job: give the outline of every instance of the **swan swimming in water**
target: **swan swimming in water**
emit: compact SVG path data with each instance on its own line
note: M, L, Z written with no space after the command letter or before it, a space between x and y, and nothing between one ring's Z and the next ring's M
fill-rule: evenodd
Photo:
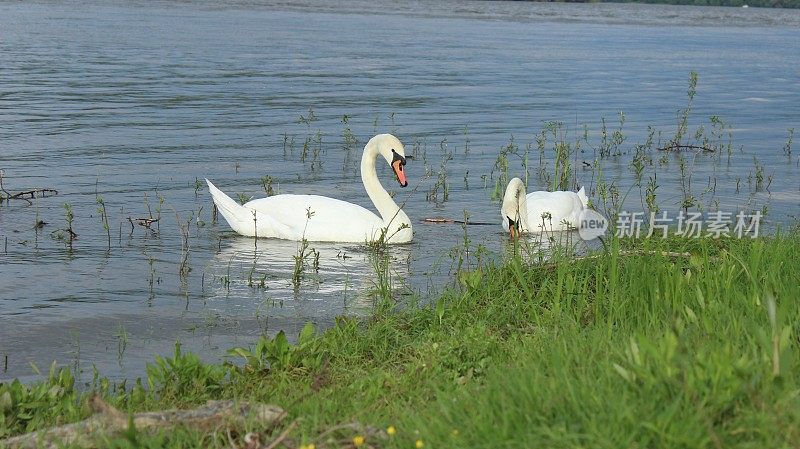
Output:
M381 134L370 139L365 146L361 162L361 175L363 184L379 215L359 205L324 196L284 194L253 200L241 205L222 192L206 179L215 204L232 229L241 235L272 238L326 242L346 242L361 243L377 241L382 238L389 243L405 243L411 241L413 234L410 219L381 185L376 172L376 160L380 154L389 163L401 187L408 186L404 168L406 161L404 147L396 137L390 134Z
M583 187L577 192L565 191L536 191L526 194L525 184L518 178L513 178L509 183L506 189L501 207L502 225L504 230L510 233L512 238L517 237L522 233L552 231L560 231L578 228L580 224L580 215L583 210L588 208L588 198Z

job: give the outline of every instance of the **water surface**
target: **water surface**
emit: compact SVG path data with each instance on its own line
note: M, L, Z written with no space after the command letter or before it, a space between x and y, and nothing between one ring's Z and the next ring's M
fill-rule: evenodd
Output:
M585 145L578 157L577 183L587 185L597 201L595 152L604 117L610 132L617 127L620 110L625 112L623 155L601 161L605 178L616 179L632 210L644 211L629 165L635 144L645 142L648 124L663 131L662 142L674 133L686 96L690 70L700 74L690 131L716 114L732 126L735 150L731 156L690 155L694 193L700 196L713 182L717 189L701 196L705 209L768 210L766 227L791 223L800 208L797 148L785 156L786 130L800 124L800 11L641 5L478 2L300 2L161 2L121 3L0 2L0 161L5 189L14 192L40 187L57 188L59 196L0 206L0 357L7 354L10 365L0 378L33 378L32 362L43 369L54 359L88 373L92 364L111 377L138 376L155 353L169 353L176 340L214 361L230 346L248 344L259 335L284 329L292 336L309 320L325 327L336 315L366 313L372 305L369 289L375 284L374 260L360 245L313 244L320 255L318 271L310 267L299 287L291 282L298 243L239 238L223 223L212 223L210 198L199 180L207 177L231 195L264 196L260 178L270 175L278 192L327 194L370 207L357 174L361 146L376 132L393 132L416 157L407 166L411 189L396 187L387 166L378 172L414 220L437 215L499 224L467 228L468 239L497 255L505 251L496 202L491 201L494 159L511 138L522 147L532 144L545 121L561 121L571 140L582 137L584 123L595 148ZM465 234L462 227L416 224L414 242L391 251L391 269L397 299L424 298L447 283ZM658 200L664 210L677 212L681 198L679 164L673 155L647 169L658 173ZM70 247L50 234L65 225L63 202L72 205L77 239ZM428 201L445 154L449 201ZM182 253L181 224L189 229L188 276L179 275ZM129 225L128 217L160 216L153 231ZM110 225L111 249L97 209L97 196L105 201ZM755 159L771 179L768 189L755 189ZM538 153L532 153L531 188L546 188L536 176ZM522 163L512 158L509 175L523 176ZM349 128L359 142L347 148L344 128ZM302 123L311 107L316 120ZM33 229L37 219L48 223L42 230Z

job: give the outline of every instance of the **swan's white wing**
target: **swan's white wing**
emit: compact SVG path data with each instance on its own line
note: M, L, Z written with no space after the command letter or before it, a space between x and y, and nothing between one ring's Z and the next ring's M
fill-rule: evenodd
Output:
M546 213L550 214L551 218L544 221L546 229L560 230L565 228L561 221L567 220L575 227L577 216L583 208L582 202L576 193L567 191L558 191L554 192L540 191L536 191L526 194L526 203L528 211L528 217L529 223L535 230L541 228L543 222L542 215Z
M296 240L305 239L313 241L363 242L374 239L384 225L380 217L362 206L337 199L315 195L302 195L284 194L250 201L243 206L258 212L258 217L264 216L278 225L273 227L274 235L259 234L265 237L273 237Z
M206 180L214 202L218 210L234 231L246 236L253 236L257 235L265 237L291 233L291 229L267 215L256 212L255 218L252 209L247 208L235 201L219 189L207 179Z

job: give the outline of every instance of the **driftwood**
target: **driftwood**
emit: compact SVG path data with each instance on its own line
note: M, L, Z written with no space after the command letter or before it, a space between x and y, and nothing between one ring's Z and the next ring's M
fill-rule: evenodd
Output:
M34 449L38 448L53 449L69 444L96 448L99 436L112 436L126 431L131 420L137 430L154 430L170 428L176 426L182 426L204 431L210 431L230 425L241 426L251 418L263 426L269 426L277 423L285 416L285 412L279 407L257 403L226 401L210 401L199 408L188 410L171 410L139 413L131 415L121 412L94 395L89 401L89 405L94 415L83 421L0 440L0 449Z
M420 220L421 223L432 224L452 224L483 225L494 225L498 223L476 222L466 221L460 220L450 219L443 217L431 217Z
M30 206L34 203L30 199L39 198L44 198L57 195L58 191L54 189L46 188L38 188L36 189L20 192L13 194L4 190L5 197L0 197L0 200L5 199L3 200L9 201L13 199L23 200L29 203Z
M659 151L673 151L690 150L695 151L714 152L714 150L708 147L695 145L685 144L670 143L669 145L656 149Z
M148 229L154 232L152 228L151 229L152 224L156 223L160 220L157 218L147 218L149 217L141 218L135 218L129 217L126 219L130 222L131 228L131 236L133 233L136 225L138 225Z
M44 198L49 196L53 196L58 194L58 190L47 188L39 188L30 190L17 193L8 197L11 199L25 199L26 197L35 198Z
M12 199L20 199L26 201L31 205L34 203L27 197L32 199L37 197L37 193L40 198L57 195L58 193L55 189L45 188L41 188L20 192L13 194L7 191L3 185L4 170L0 170L0 193L0 204L3 200L8 201Z

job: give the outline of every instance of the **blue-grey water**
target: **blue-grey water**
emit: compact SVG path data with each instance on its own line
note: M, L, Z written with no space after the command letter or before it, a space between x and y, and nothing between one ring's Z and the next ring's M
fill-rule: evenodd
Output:
M764 230L793 224L800 209L800 144L786 149L788 130L800 125L800 10L512 2L252 2L243 0L224 2L0 2L0 167L4 189L11 193L37 188L58 189L58 196L0 204L0 379L35 378L33 364L43 370L54 360L89 375L92 365L111 377L138 376L152 356L170 352L176 340L214 361L228 349L282 329L294 335L307 320L326 326L336 315L364 313L372 304L369 292L376 280L371 254L359 245L311 244L319 253L318 271L310 258L298 288L292 282L298 243L241 238L212 218L210 197L201 182L206 176L231 195L264 196L262 177L271 176L276 193L323 193L370 207L356 172L362 146L374 133L393 132L416 157L406 166L412 188L399 189L386 168L378 172L415 221L436 215L498 224L466 228L472 246L483 245L489 253L502 253L506 238L499 226L499 204L492 200L497 155L512 137L522 150L530 143L530 188L542 189L536 138L546 121L561 121L565 141L582 149L574 158L576 184L587 186L598 203L598 170L609 183L616 180L628 210L646 211L630 165L636 145L646 142L649 125L658 130L653 147L665 144L677 130L680 110L686 106L690 71L700 74L688 132L692 138L700 125L710 136L712 114L724 120L723 142L733 139L731 155L684 152L691 192L703 210L765 211ZM424 297L448 282L465 234L461 226L415 224L415 242L391 249L392 280L397 298ZM678 157L654 150L641 185L657 172L657 200L662 209L677 214L683 197ZM620 111L624 111L623 141L616 156L598 160L604 118L610 136L619 126ZM71 204L77 238L70 247L57 231L66 227L64 203ZM441 188L430 198L446 155L447 202ZM129 224L128 217L161 217L151 230ZM510 156L509 176L525 176L519 157ZM187 275L179 274L185 250L181 227L188 230ZM105 202L109 225L106 233L96 198ZM543 158L548 173L553 170L551 141ZM346 127L358 142L347 144Z

